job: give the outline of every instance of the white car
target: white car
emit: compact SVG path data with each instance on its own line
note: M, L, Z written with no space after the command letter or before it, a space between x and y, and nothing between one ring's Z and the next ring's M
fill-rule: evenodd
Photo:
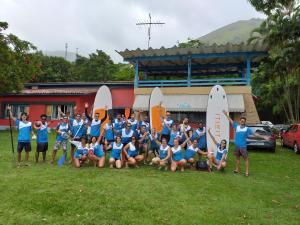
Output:
M269 126L270 128L274 128L272 127L274 126L272 122L268 121L261 121L261 124Z

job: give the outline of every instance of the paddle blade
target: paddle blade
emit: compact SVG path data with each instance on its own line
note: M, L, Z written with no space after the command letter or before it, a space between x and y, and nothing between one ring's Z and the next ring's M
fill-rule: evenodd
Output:
M58 166L62 166L64 164L66 157L66 152L65 152L58 161L58 163L57 161Z
M125 116L128 120L129 119L131 110L130 108L125 108Z

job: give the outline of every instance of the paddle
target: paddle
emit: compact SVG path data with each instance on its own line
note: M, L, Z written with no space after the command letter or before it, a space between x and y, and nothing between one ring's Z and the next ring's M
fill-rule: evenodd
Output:
M15 159L14 144L12 130L12 124L11 119L10 112L8 109L9 119L10 133L11 143L13 158L12 157L13 161L13 165L15 163Z
M66 148L66 151L64 153L58 161L58 163L57 161L58 166L62 166L64 164L68 150L68 148ZM76 137L79 131L80 130L84 123L82 123L80 127L77 131L74 137ZM68 147L68 142L67 145Z

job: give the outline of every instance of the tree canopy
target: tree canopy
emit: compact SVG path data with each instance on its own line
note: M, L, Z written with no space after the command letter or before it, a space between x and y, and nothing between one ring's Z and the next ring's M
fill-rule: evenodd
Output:
M262 41L269 47L269 55L261 64L253 76L253 84L254 90L261 98L260 107L271 107L276 114L284 115L286 121L291 123L298 122L300 119L300 47L300 8L297 1L289 0L281 0L277 1L267 0L253 0L249 2L258 10L266 14L267 18L261 25L261 26L253 31L249 42Z

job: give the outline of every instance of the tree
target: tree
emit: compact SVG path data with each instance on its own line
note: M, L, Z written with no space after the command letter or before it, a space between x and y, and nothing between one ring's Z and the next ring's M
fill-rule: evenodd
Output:
M269 47L269 56L263 61L254 74L253 79L253 84L254 90L261 98L261 105L264 107L272 107L274 113L281 114L285 117L288 122L294 123L300 121L300 54L300 8L296 1L290 0L281 0L277 1L267 0L254 0L249 1L257 10L267 14L267 19L263 22L261 26L253 31L249 42L254 42L261 41Z
M84 81L96 81L98 82L103 81L112 80L113 76L113 75L116 71L116 68L113 61L111 59L109 55L108 55L104 52L100 50L96 50L96 53L89 54L89 58L80 57L80 58L76 60L74 69L75 68L79 80Z
M194 39L188 38L188 41L186 42L181 42L183 43L178 42L177 47L182 48L188 48L199 47L204 45L205 44L198 39Z
M0 93L5 93L17 91L22 90L24 82L27 82L33 79L40 71L40 65L37 57L35 56L34 51L36 50L35 46L28 42L20 39L16 36L12 34L7 34L4 32L8 27L8 23L4 22L0 22L0 81Z
M127 64L117 63L119 64L115 64L116 68L116 72L113 75L113 80L121 80L132 81L134 79L135 71L132 65L131 64Z
M73 70L72 69L73 65L62 57L50 56L45 56L40 52L35 55L38 57L41 63L41 71L39 75L32 81L35 82L59 82L76 81L77 79L78 78L73 75Z

